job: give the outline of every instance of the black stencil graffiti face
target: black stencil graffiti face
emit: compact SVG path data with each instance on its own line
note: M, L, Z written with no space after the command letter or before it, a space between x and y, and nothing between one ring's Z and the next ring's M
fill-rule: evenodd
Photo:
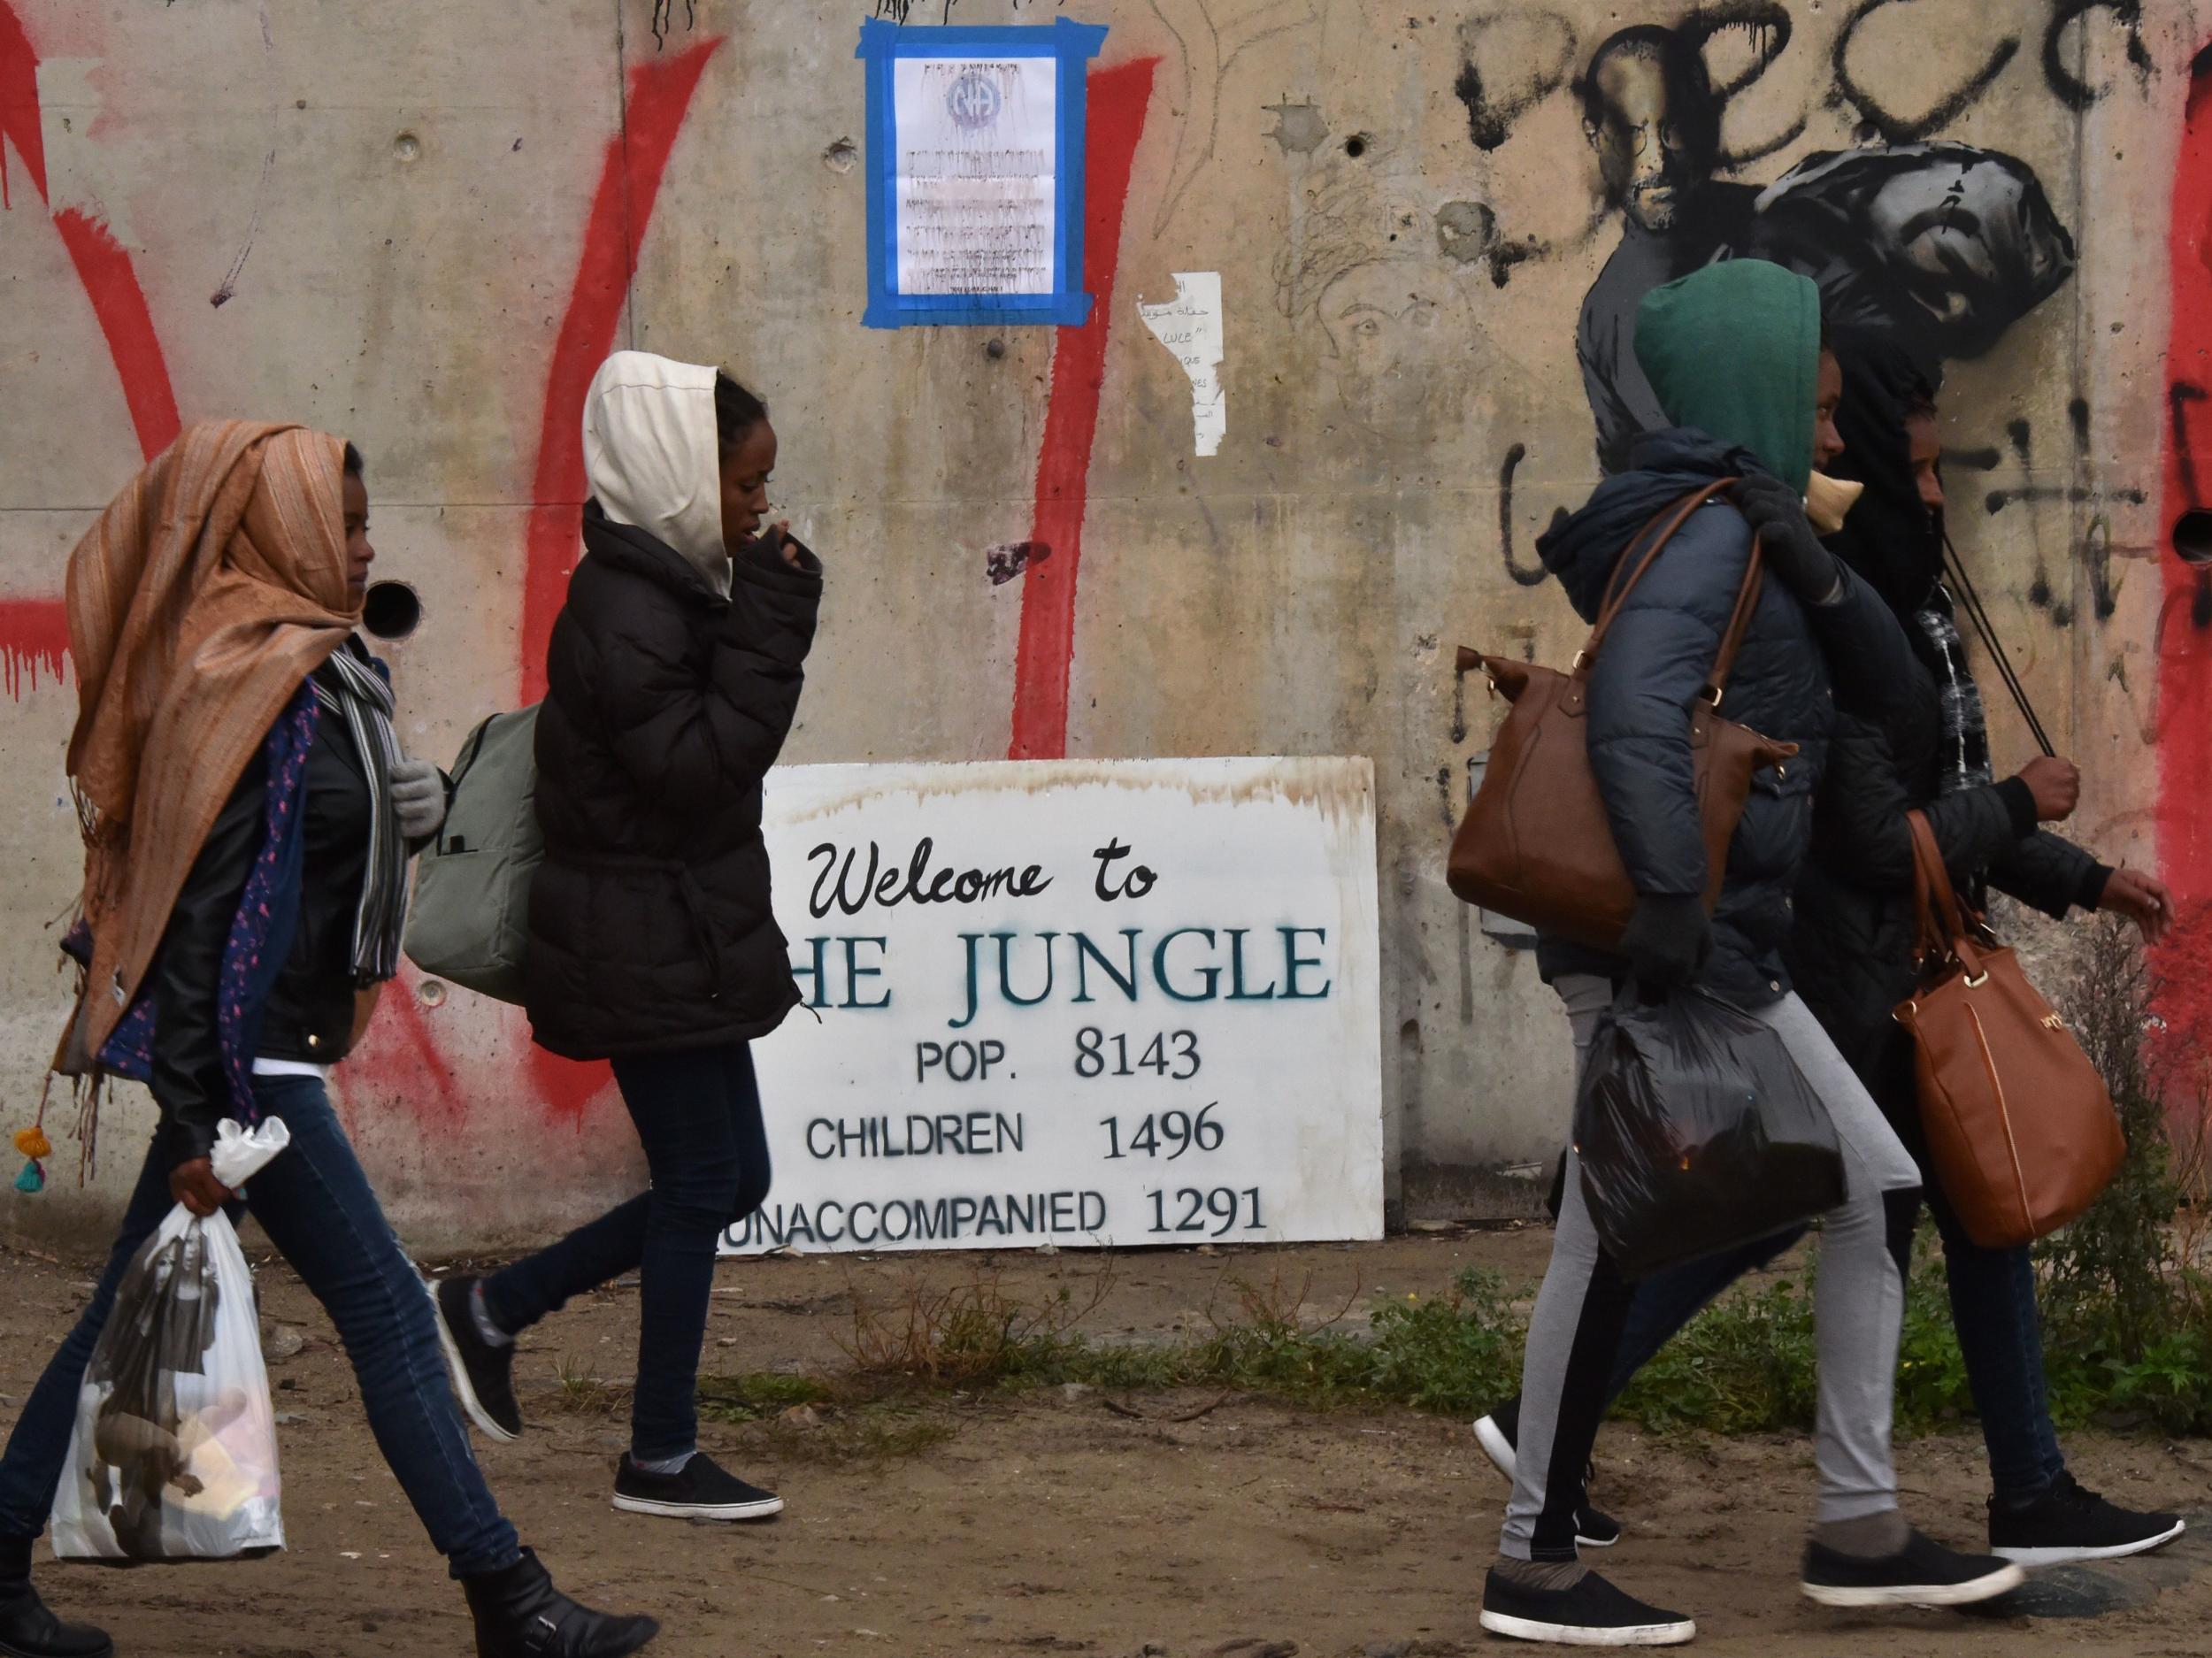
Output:
M1607 200L1643 229L1663 230L1672 227L1687 198L1710 178L1717 147L1718 111L1701 57L1673 31L1640 27L1617 35L1599 48L1581 83L1585 130L1597 152Z

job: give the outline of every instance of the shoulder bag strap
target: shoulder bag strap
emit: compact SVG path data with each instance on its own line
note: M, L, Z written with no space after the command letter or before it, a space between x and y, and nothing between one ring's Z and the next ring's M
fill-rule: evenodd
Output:
M1972 928L1966 920L1929 821L1924 812L1915 810L1906 814L1915 852L1916 902L1924 964L1947 958L1958 959L1971 979L1982 974L1980 951Z
M1718 710L1733 663L1750 624L1763 590L1763 537L1755 533L1745 572L1732 611L1703 693L1710 706Z
M1689 517L1717 494L1732 487L1737 480L1732 478L1717 480L1686 496L1663 516L1666 521L1627 578L1614 587L1581 651L1578 653L1572 672L1573 678L1584 679L1604 638L1629 595ZM1639 535L1650 532L1649 523ZM1635 543L1631 542L1630 554L1633 553Z

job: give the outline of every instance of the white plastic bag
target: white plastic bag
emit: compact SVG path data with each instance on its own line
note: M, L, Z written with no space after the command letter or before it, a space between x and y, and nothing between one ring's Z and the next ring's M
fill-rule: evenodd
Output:
M275 1424L262 1352L252 1278L232 1223L223 1213L200 1220L180 1203L131 1260L81 1385L75 1425L51 1520L51 1546L58 1558L119 1561L221 1559L283 1547ZM273 1117L249 1132L234 1121L223 1121L211 1160L216 1178L235 1192L289 1144L285 1125Z

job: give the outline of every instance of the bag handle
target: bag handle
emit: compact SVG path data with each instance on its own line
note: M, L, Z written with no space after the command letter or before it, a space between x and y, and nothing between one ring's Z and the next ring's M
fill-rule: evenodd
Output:
M1663 526L1624 580L1617 580L1602 608L1591 633L1573 664L1571 679L1585 681L1600 647L1630 595L1693 512L1741 480L1731 477L1712 481L1653 517L1630 542L1631 552L1664 518ZM1714 663L1700 695L1712 708L1718 709L1736 656L1748 629L1763 589L1763 539L1755 533L1749 558Z
M1666 521L1624 581L1618 581L1609 594L1576 662L1578 673L1586 666L1586 660L1594 658L1626 600L1693 512L1704 505L1713 495L1731 487L1738 480L1722 478L1683 497L1671 509L1664 510L1639 532L1640 541L1663 517ZM1632 540L1630 545L1632 553L1638 541Z
M1763 590L1763 534L1755 533L1747 568L1732 616L1724 633L1719 651L1702 693L1711 707L1718 710L1732 665L1747 631Z
M1972 913L1961 903L1925 813L1916 809L1906 815L1915 856L1916 898L1922 962L1955 958L1967 971L1970 988L1986 978L1972 925L1965 917Z

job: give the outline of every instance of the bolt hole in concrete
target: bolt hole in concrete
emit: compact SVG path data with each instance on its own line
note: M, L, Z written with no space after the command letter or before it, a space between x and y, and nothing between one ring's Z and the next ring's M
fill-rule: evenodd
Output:
M419 984L417 992L418 998L425 1008L434 1009L441 1007L448 998L447 987L442 981L433 979L426 979Z
M1357 159L1364 156L1371 143L1371 138L1363 133L1348 138L1344 145L1344 151L1348 157Z
M2186 563L2201 567L2212 564L2212 509L2194 508L2184 512L2176 522L2171 533L2172 544L2177 554Z
M855 168L857 159L857 148L851 139L841 137L826 147L822 155L822 161L826 168L838 174L849 174Z
M419 158L422 148L420 142L414 134L403 132L396 138L393 144L393 152L396 159L403 164L410 164Z
M987 357L995 361L1002 359L1006 353L1006 345L1002 339L994 338L987 342L985 349Z
M371 585L365 598L363 626L373 636L385 640L403 640L415 633L420 625L424 610L416 591L402 581L383 581Z

